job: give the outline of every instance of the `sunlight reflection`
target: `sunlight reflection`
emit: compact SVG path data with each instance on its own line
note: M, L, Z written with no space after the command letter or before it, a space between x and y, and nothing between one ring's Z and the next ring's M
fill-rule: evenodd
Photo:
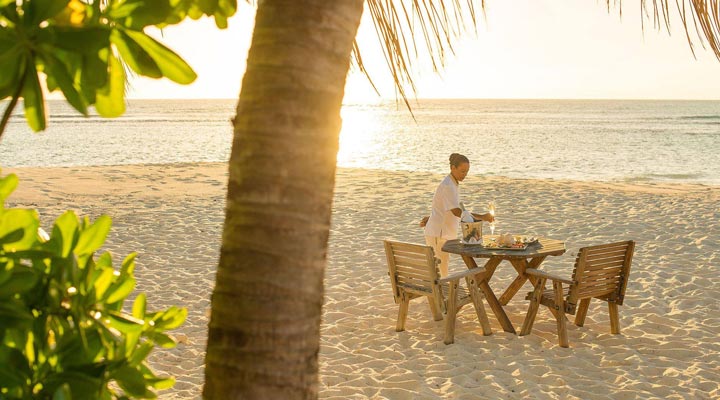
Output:
M372 168L372 165L367 165L369 156L378 151L378 137L382 135L383 125L382 121L383 117L375 107L363 105L345 105L342 109L343 126L340 135L340 143L337 158L337 165L343 167Z

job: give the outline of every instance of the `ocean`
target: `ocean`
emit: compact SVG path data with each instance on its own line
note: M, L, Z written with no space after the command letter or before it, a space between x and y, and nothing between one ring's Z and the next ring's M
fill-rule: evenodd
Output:
M343 127L337 166L371 169L437 172L448 172L448 155L455 151L467 155L471 161L471 173L516 178L561 179L610 182L669 182L720 185L720 101L579 100L422 100L412 103L413 115L403 105L392 102L380 104L346 104L343 108ZM19 111L12 118L0 145L0 167L40 166L69 166L228 161L232 138L231 119L234 115L236 100L128 100L126 115L116 119L104 119L95 115L85 119L62 101L49 101L49 127L45 132L33 134Z

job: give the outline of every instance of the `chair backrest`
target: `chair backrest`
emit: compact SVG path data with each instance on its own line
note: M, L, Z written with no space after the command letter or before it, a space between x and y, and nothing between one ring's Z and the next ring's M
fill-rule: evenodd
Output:
M579 299L594 297L612 301L620 305L622 305L626 288L635 245L635 241L623 241L614 243L585 247L579 250L572 277L573 283L570 288L568 299L568 303L576 304Z
M397 303L400 295L400 290L421 295L442 295L438 284L439 274L432 247L415 244L394 241L384 240L385 250L394 297Z

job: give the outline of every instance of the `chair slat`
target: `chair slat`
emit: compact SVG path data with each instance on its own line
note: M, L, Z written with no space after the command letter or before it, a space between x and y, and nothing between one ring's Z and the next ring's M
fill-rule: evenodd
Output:
M426 281L432 283L432 279L431 281L427 274L413 273L408 273L402 272L404 273L398 273L397 275L397 279L398 281L402 281L410 279Z
M413 259L401 257L394 257L396 266L404 266L412 268L419 268L428 269L428 260Z
M623 263L625 258L625 253L621 253L617 254L614 253L613 255L603 255L603 257L597 256L593 258L586 258L586 262L591 265L610 263L616 262Z
M595 251L618 248L627 248L630 241L625 241L621 242L617 242L600 245L589 246L585 248L587 249L594 252Z
M413 251L393 250L393 254L396 256L401 256L415 258L422 258L426 257L427 252L423 251L420 251L420 249L416 249L415 251Z
M603 270L604 269L618 268L619 266L621 269L624 263L621 261L613 261L615 262L611 262L599 264L586 264L584 270L586 272Z
M585 275L583 280L582 280L576 285L581 286L589 286L601 283L607 280L615 280L620 281L622 275L618 274L609 273L611 274L605 274Z
M610 276L621 276L623 270L622 265L617 265L619 266L614 266L609 268L597 269L585 272L584 276L588 279L596 279L597 277Z
M615 247L609 248L604 248L598 249L592 248L588 250L588 255L593 256L610 255L619 253L621 254L625 252L628 246L624 245L622 246Z
M591 289L594 287L600 287L617 285L620 281L620 278L616 276L611 277L607 277L593 280L589 280L581 282L577 285L578 290L581 291Z
M613 293L617 289L611 285L609 286L601 286L589 288L585 290L580 291L581 298L596 297L604 295Z
M400 268L399 267L396 271L396 275L398 279L406 276L409 277L420 277L429 281L431 280L428 276L428 271L426 270L415 269L415 270Z
M605 286L609 286L616 285L620 282L620 278L616 276L612 277L608 277L605 279L598 279L590 281L590 280L585 281L581 282L577 285L577 289L581 291L589 288Z

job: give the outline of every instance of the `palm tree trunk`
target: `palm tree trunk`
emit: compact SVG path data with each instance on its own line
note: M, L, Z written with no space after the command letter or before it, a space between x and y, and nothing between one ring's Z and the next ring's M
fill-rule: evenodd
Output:
M207 346L204 399L275 399L318 398L318 359L323 286L334 184L339 132L341 126L340 111L353 41L362 14L363 0L265 0L259 2L252 42L234 124L234 138L229 166L228 196L220 259L212 301L212 312Z

